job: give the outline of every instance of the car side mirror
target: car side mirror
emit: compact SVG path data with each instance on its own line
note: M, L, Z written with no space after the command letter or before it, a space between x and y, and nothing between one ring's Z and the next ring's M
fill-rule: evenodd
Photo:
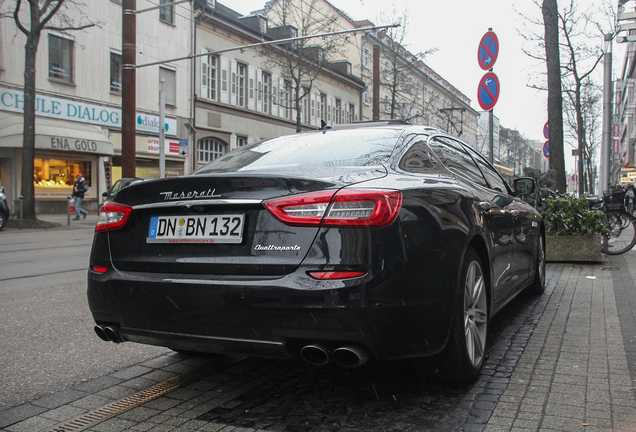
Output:
M535 191L536 185L534 179L529 177L525 177L523 178L519 178L514 180L515 194L517 196L524 196L531 195Z
M103 192L102 195L103 198L107 198L108 196L108 192Z

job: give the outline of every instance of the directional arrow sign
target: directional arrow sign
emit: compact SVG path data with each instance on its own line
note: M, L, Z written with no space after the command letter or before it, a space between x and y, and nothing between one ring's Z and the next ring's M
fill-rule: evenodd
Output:
M498 78L494 73L490 72L484 75L481 80L478 87L478 101L483 110L488 111L493 108L499 98L500 90L500 86Z
M479 45L478 52L478 62L480 67L484 70L488 70L492 68L498 57L499 45L498 39L495 33L489 30L482 38Z

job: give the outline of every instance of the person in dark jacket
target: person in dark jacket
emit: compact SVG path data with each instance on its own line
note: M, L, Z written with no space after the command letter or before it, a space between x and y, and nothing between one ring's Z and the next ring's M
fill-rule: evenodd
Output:
M72 196L74 197L74 204L76 212L76 216L73 220L80 220L80 212L85 219L88 212L80 207L82 202L84 198L84 194L88 189L86 182L81 173L78 173L75 180L73 192Z

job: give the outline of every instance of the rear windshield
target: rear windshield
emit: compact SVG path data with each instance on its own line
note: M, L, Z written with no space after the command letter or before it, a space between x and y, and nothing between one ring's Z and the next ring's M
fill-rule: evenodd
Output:
M305 171L310 168L335 167L370 167L383 165L391 156L401 134L401 130L389 129L353 129L347 130L304 133L284 136L264 141L237 149L213 161L196 171L196 174L260 171Z

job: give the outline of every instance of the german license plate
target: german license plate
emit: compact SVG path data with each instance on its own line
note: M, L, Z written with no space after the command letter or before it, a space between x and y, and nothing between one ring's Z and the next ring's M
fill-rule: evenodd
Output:
M151 217L147 243L240 243L242 240L244 220L244 214L225 214L223 215L170 216L159 216Z

